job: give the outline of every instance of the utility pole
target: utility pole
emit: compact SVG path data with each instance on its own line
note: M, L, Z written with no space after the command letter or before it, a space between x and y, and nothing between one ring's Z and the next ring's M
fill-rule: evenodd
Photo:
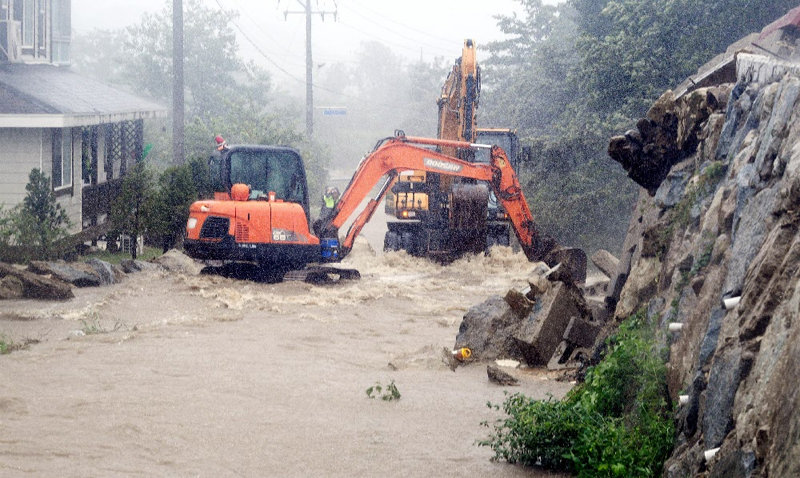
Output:
M183 17L182 0L173 0L173 69L172 102L173 126L173 160L175 164L180 165L184 164L184 73L183 68L184 64L183 33Z
M313 134L313 113L314 109L313 102L313 71L312 48L312 14L320 14L323 22L326 14L332 14L335 22L337 16L338 8L334 0L335 9L333 11L321 10L312 10L311 5L311 0L297 0L303 9L302 11L289 11L288 9L284 11L285 21L289 14L304 14L306 17L306 133L308 138L311 139Z

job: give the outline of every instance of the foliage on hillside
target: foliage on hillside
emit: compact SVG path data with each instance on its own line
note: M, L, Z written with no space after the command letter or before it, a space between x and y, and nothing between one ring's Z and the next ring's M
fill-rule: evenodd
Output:
M601 246L616 251L624 234L636 187L606 155L608 137L631 128L662 92L679 84L697 68L740 38L763 27L796 5L795 0L781 0L764 4L740 0L571 0L556 6L542 4L542 0L520 0L523 15L498 15L498 24L507 39L488 45L492 56L485 61L482 118L495 125L511 125L518 128L522 137L536 145L533 163L524 170L525 188L542 227L561 241L591 250Z

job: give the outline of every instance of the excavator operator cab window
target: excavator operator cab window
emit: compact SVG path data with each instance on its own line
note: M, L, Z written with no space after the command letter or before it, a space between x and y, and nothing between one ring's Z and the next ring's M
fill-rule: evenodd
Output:
M506 153L510 160L512 160L512 140L508 135L485 133L479 132L477 136L476 142L480 144L497 145L501 147ZM475 162L480 163L490 163L490 159L491 151L487 148L479 148L475 154Z
M243 149L234 151L230 154L230 184L242 183L250 186L250 200L266 199L270 192L275 192L275 199L302 204L307 210L307 196L305 176L301 159L294 151L286 150Z
M223 159L217 155L216 157L212 156L208 162L210 179L212 191L222 192L226 191L226 187L224 179Z

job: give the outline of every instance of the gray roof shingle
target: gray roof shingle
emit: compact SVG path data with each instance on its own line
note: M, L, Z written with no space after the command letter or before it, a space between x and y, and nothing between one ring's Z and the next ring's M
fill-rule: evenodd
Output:
M48 65L6 63L0 65L0 115L53 115L93 117L116 116L130 114L140 117L165 116L167 109L156 103L113 88L97 81L77 74L65 68Z

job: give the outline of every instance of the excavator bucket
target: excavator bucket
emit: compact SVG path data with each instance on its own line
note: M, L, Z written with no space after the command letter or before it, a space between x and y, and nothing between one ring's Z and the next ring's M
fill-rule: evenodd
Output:
M459 255L467 252L478 253L483 252L486 248L488 201L489 197L489 192L487 184L456 184L452 187L450 218L450 229L452 236L450 242L454 249L452 253Z
M551 267L555 267L560 264L564 272L568 274L572 281L579 283L583 283L586 279L587 261L587 256L583 249L566 247L556 247L546 254L544 261Z

